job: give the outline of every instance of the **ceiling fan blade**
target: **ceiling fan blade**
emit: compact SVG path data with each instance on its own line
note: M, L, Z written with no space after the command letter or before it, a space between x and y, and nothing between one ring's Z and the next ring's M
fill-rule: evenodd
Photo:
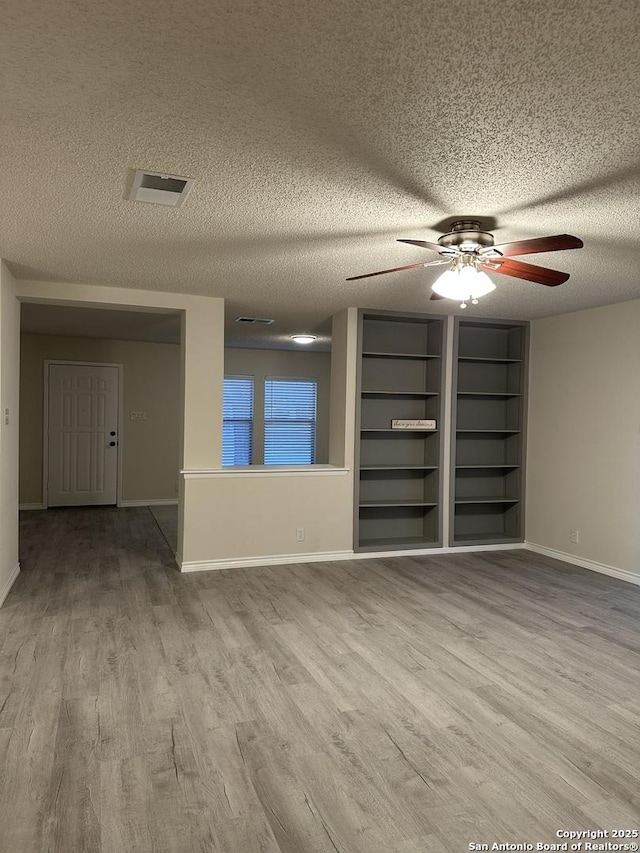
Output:
M493 259L488 263L482 263L483 269L488 272L493 272L518 278L542 284L548 286L556 286L561 284L569 279L569 274L535 265L508 259Z
M447 264L451 263L452 258L446 257L448 258L443 258L436 260L424 263L423 266L428 267Z
M424 267L426 265L423 263L415 263L413 264L407 265L366 274L350 277L346 279L347 281L356 280L388 273Z
M566 234L558 235L532 239L495 245L487 250L489 252L494 249L500 252L503 256L508 257L544 252L563 250L568 249L580 248L584 245L582 240L574 236Z
M399 239L396 241L417 246L441 253L442 253L443 247L439 244L426 241L419 240L405 239Z
M446 298L434 292L431 293L430 300L432 300L430 301L443 299Z

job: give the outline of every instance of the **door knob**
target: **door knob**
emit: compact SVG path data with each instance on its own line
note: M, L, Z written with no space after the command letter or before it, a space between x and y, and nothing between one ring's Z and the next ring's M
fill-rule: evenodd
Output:
M115 436L116 435L116 431L111 431L110 434L111 436Z
M116 446L116 442L115 441L111 441L109 444L110 447L112 447Z

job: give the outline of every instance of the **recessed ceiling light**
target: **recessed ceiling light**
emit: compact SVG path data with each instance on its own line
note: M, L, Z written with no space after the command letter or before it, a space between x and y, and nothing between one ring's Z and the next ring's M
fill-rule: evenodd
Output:
M306 334L297 334L290 337L295 342L299 344L310 344L317 340L317 336Z

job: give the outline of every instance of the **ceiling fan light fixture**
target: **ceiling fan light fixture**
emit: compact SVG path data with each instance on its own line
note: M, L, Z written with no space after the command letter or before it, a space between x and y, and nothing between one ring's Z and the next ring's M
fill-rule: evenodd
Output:
M479 298L495 290L496 286L485 272L476 269L474 265L468 263L464 263L446 271L432 284L432 289L437 295L462 302L460 307L464 308L469 299L475 305Z
M296 334L291 336L291 339L296 343L306 345L310 344L317 340L317 336L312 335L308 334Z

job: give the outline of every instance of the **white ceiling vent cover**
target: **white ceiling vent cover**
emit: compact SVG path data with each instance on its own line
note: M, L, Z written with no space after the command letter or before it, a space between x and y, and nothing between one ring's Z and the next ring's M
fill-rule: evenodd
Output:
M194 179L161 173L142 170L136 170L130 195L132 201L175 207L182 206L193 184Z

